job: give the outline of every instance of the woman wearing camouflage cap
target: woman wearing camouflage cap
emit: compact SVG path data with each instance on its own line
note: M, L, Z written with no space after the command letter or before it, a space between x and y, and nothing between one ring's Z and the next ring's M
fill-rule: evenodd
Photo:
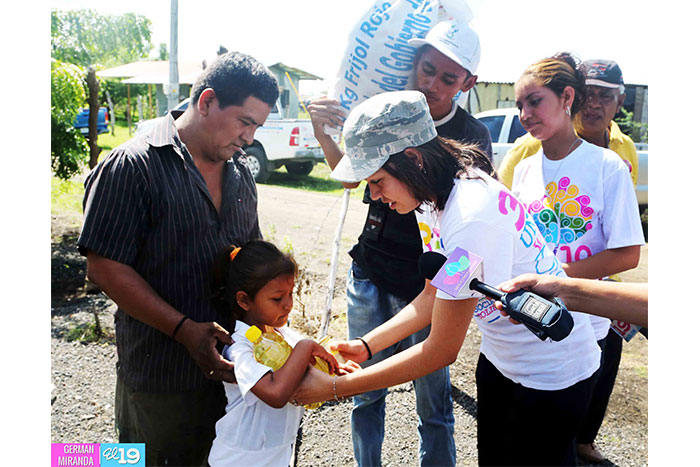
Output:
M427 284L423 292L394 318L360 338L337 345L344 357L359 362L411 334L431 324L427 340L361 371L334 377L310 370L294 399L303 402L335 399L410 381L455 362L473 315L482 334L481 353L476 372L479 464L484 465L575 465L575 432L586 409L592 384L591 377L599 366L600 354L588 316L572 312L575 325L570 335L561 341L541 340L523 326L514 325L500 315L493 301L472 290L462 290L455 298ZM415 91L401 91L376 95L356 107L348 116L343 133L347 152L331 174L334 179L345 182L367 181L373 199L380 199L401 214L414 210L423 239L423 251L437 251L449 256L458 246L483 258L483 281L495 285L523 273L532 272L562 275L562 268L520 202L494 178L496 174L488 158L475 147L438 137L424 95Z

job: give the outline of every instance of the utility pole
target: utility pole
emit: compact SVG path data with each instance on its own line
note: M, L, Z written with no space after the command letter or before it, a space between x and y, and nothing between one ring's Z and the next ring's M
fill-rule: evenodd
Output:
M171 0L170 42L169 63L169 82L167 95L168 111L177 105L179 98L179 85L178 62L178 0Z

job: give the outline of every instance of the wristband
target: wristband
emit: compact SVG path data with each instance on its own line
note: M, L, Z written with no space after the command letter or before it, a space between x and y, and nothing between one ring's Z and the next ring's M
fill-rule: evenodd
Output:
M335 392L335 383L338 378L337 376L333 376L333 398L334 398L336 402L340 402L340 399L338 399L338 394L339 393Z
M175 328L172 334L172 338L175 338L175 336L178 331L184 322L184 321L188 319L188 317L187 316L183 316L183 317L179 322Z
M359 337L356 338L356 339L361 341L364 345L367 351L368 355L369 355L368 360L372 358L373 355L368 344L367 343L363 338Z
M336 387L336 382L338 377L339 376L335 375L333 381L333 392L334 398L336 402L341 402L342 399L337 396Z

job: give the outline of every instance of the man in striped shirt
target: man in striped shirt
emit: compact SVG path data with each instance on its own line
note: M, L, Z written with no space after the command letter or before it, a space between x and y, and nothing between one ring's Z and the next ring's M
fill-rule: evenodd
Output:
M211 265L220 249L261 237L257 213L257 193L253 176L238 157L243 146L253 143L254 131L264 123L278 96L277 81L267 68L248 55L232 52L218 57L194 83L189 107L183 112L171 112L148 134L134 138L117 148L89 174L85 182L84 223L78 242L81 253L87 256L88 277L118 305L115 321L118 358L115 409L120 442L146 443L146 465L205 465L216 422L223 415L226 401L221 380L233 382L233 364L221 357L215 346L232 342L229 334L219 323L228 323L227 317L218 315L211 302Z

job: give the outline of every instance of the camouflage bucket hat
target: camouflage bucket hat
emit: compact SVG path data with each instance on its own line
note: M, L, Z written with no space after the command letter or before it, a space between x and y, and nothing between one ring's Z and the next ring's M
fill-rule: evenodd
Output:
M358 105L350 112L344 125L343 136L345 141L346 153L332 172L330 177L341 182L358 182L372 175L383 166L392 154L401 153L405 148L418 146L430 141L436 137L437 133L424 95L417 91L397 91L379 94L370 98Z

